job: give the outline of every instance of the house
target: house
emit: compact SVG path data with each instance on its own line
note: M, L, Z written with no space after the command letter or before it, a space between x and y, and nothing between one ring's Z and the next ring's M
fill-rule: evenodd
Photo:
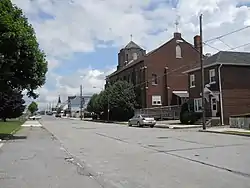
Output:
M194 45L191 44L184 40L179 32L175 32L173 38L156 49L148 53L133 41L131 41L122 49L120 51L118 55L118 63L117 70L106 78L106 88L108 84L112 84L118 80L125 80L133 84L136 93L138 106L137 108L146 108L173 105L181 105L188 97L188 76L182 72L191 67L199 61L199 52L200 36L194 36Z
M205 88L204 90L206 98L205 102L206 116L211 117L220 117L222 126L223 124L229 125L229 116L234 115L250 112L250 53L242 52L221 51L209 57L204 60L204 80ZM198 64L189 70L184 72L188 74L189 78L189 95L190 99L194 99L194 107L195 111L199 111L202 105L201 92L201 71L200 66Z
M69 112L71 115L72 116L79 117L80 115L81 99L81 97L79 96L68 96L67 104ZM83 96L83 110L84 112L87 107L87 105L90 100L92 96Z

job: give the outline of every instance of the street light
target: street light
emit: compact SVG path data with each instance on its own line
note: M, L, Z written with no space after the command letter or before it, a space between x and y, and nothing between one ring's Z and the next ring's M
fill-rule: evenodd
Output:
M108 102L107 100L108 104L108 115L107 119L109 122L110 112L110 105L109 98L109 94L107 94ZM103 88L100 88L95 86L92 88L96 88L101 89L102 92Z

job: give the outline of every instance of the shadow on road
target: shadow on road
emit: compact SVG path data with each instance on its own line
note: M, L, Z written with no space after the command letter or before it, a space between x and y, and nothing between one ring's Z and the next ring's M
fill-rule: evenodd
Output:
M0 134L0 139L5 140L14 140L27 139L27 136L18 135L17 137L17 135L7 134Z

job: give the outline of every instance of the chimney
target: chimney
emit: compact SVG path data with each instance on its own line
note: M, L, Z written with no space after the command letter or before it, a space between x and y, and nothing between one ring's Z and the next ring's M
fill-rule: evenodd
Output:
M199 35L196 35L194 38L194 48L198 50L199 52L200 50L200 44L201 40L200 42L201 39Z
M177 39L181 39L181 33L177 32L174 33L174 38Z

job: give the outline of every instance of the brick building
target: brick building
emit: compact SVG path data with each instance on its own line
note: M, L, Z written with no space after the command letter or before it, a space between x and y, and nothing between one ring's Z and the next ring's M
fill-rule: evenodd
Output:
M137 101L139 105L139 108L146 108L171 105L181 105L188 97L188 75L183 73L199 61L199 52L200 36L194 36L194 44L190 44L181 37L181 33L175 32L173 38L156 49L148 53L142 48L131 40L118 54L118 63L117 70L106 78L106 86L112 84L118 80L126 80L134 85L135 90L137 97Z
M250 53L244 52L239 52L221 51L205 59L204 64L204 76L206 103L205 110L206 108L206 117L220 117L222 126L229 124L229 117L232 115L236 115L250 112L250 86L249 82L250 78ZM194 107L195 111L200 111L202 106L201 89L201 72L200 65L198 64L189 70L185 71L189 76L189 95L190 99L194 99Z

